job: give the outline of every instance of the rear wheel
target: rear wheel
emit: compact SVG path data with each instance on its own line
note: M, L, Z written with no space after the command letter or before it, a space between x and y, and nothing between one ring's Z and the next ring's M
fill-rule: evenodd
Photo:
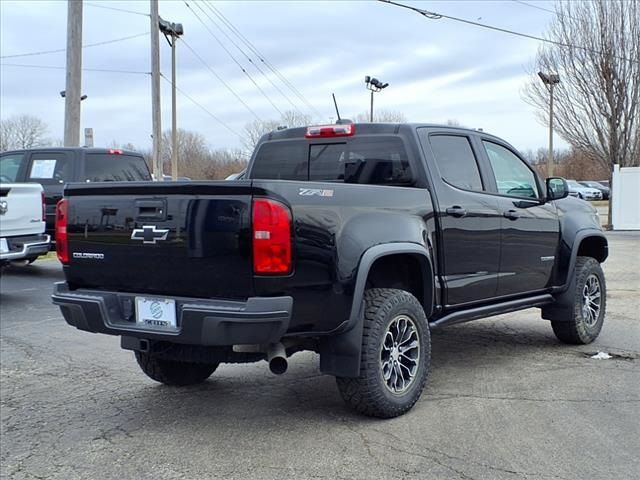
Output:
M355 410L365 415L383 418L397 417L411 409L418 399L426 383L430 362L430 337L428 323L422 307L415 297L406 291L395 289L370 289L365 292L366 303L362 344L360 374L358 378L337 377L337 384L341 395L347 404Z
M577 257L575 273L576 277L572 309L567 309L565 318L550 321L556 337L564 343L573 344L587 344L593 342L598 336L603 326L606 307L606 287L604 274L598 261L590 257Z
M203 364L184 362L162 359L148 353L136 351L135 355L137 362L144 373L150 378L156 381L167 385L178 386L184 386L198 384L203 382L215 371L219 364Z

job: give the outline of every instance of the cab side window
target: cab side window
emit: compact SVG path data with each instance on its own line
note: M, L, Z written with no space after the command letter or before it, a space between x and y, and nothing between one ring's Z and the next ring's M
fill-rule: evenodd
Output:
M498 192L503 195L518 197L533 198L539 198L539 191L535 176L532 170L518 157L508 149L500 145L487 141L483 140L483 144L488 156L493 172L497 184Z
M25 155L22 153L11 153L0 156L0 182L5 183L13 183L17 181L19 172L23 166Z

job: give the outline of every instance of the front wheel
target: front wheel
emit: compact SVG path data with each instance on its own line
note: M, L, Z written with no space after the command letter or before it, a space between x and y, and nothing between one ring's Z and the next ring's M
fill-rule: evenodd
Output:
M150 378L165 385L180 386L184 386L198 384L203 382L215 371L219 364L203 364L175 361L163 359L145 352L135 351L135 357L137 362L144 373Z
M606 286L604 274L598 261L590 257L577 257L575 272L575 287L572 308L567 310L565 317L551 322L554 333L560 341L570 344L587 344L593 342L598 336L603 326L606 307Z
M365 309L360 370L360 374L358 378L337 377L336 380L341 396L350 407L364 415L382 418L391 418L404 414L413 407L423 391L428 375L430 363L430 336L428 323L422 307L415 297L408 292L396 289L376 289L368 289L364 295L366 304Z

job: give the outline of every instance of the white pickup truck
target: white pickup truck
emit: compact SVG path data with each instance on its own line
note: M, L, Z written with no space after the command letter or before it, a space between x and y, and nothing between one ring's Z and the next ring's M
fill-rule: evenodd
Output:
M5 267L9 262L22 261L33 262L37 257L48 253L50 242L50 236L44 233L45 229L44 202L43 187L39 184L13 183L0 183L0 266Z

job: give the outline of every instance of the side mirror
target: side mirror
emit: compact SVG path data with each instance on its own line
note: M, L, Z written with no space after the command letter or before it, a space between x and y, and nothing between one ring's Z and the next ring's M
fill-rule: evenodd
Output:
M569 188L565 179L561 177L550 177L546 179L547 200L556 200L560 199L565 198L569 195Z

